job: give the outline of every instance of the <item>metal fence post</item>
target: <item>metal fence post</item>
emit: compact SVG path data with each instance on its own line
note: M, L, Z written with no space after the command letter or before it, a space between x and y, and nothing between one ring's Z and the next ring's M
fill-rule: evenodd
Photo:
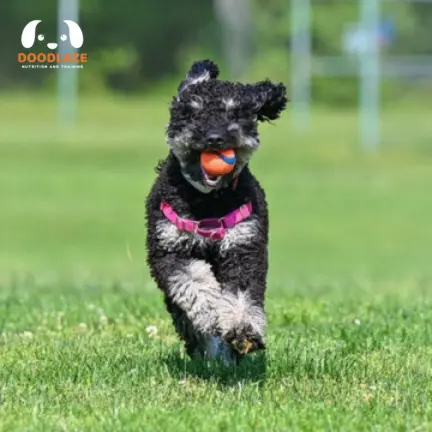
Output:
M380 83L381 79L380 62L380 50L378 36L378 30L380 22L380 0L361 0L361 26L365 36L365 49L361 50L360 61L360 136L362 144L367 150L372 151L376 150L379 146L380 142Z
M310 0L291 0L291 82L292 106L295 125L300 131L309 128L310 114L311 68L311 5Z
M75 126L77 105L78 83L78 69L72 69L62 68L62 64L59 64L58 75L58 118L60 123L65 126ZM63 32L65 25L62 21L66 19L74 21L78 23L79 17L79 0L58 0L57 4L58 16L58 41L61 42L60 37ZM68 44L59 43L59 48L58 52L62 58L67 53L74 53L76 50Z

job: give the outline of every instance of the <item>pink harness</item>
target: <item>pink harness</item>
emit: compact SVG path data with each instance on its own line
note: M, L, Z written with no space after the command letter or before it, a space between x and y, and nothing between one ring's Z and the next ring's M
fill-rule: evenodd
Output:
M226 235L226 229L229 229L250 216L252 212L252 203L248 202L232 212L221 218L209 218L196 221L180 218L171 206L166 202L162 200L160 207L161 210L167 219L172 223L180 230L188 232L192 232L207 238L215 240L221 240Z

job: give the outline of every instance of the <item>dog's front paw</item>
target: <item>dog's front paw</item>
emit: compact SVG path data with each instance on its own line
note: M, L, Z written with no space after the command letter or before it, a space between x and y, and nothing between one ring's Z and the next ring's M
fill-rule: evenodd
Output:
M242 355L265 349L265 344L263 340L262 336L255 332L253 330L250 326L246 326L246 327L238 329L233 329L226 333L222 335L222 339L233 347L238 353Z

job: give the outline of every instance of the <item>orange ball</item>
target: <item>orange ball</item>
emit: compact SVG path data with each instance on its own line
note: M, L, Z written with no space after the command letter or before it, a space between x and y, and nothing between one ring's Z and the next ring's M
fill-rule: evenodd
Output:
M202 152L200 158L202 167L208 175L213 176L219 176L227 174L233 171L236 163L236 157L234 149L223 149L225 150L216 151Z

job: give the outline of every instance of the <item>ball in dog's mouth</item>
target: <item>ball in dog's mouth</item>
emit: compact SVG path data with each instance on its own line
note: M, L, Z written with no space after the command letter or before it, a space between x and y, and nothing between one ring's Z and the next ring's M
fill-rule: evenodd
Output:
M207 150L202 152L200 156L200 160L204 183L209 187L214 188L218 186L225 175L232 173L235 167L236 161L236 154L233 148L226 148L228 149L214 150Z

